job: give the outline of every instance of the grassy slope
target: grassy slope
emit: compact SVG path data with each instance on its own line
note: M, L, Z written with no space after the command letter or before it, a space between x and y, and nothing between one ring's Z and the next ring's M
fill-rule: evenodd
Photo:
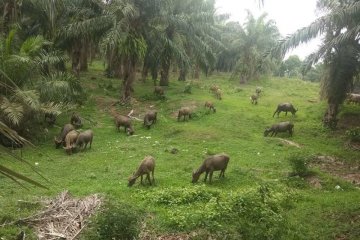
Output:
M318 100L318 85L297 80L277 79L265 79L245 85L229 81L227 75L217 75L193 83L192 94L182 94L185 83L173 81L166 92L167 101L140 101L152 95L152 82L136 83L135 97L139 100L133 107L139 114L143 114L145 109L153 104L158 111L158 123L150 130L143 128L141 122L135 122L135 136L128 137L122 132L117 132L104 102L109 98L117 98L119 81L105 79L102 75L101 65L95 65L90 72L83 75L82 80L89 93L88 101L78 110L81 115L98 122L94 127L87 121L84 128L92 128L95 132L93 148L87 151L68 156L61 149L54 149L52 138L69 119L69 114L63 114L57 121L57 126L50 130L49 135L37 144L37 150L26 149L22 155L32 164L39 162L37 168L52 182L50 191L34 188L30 191L20 188L12 182L0 176L0 223L7 219L11 220L26 216L34 209L20 206L17 200L33 200L41 196L54 196L64 189L68 189L75 197L95 193L103 193L113 199L137 205L157 214L155 220L158 231L172 231L166 224L166 217L171 210L161 206L149 204L144 197L144 191L151 195L169 187L190 189L194 187L190 182L192 170L198 167L207 153L227 152L231 157L225 180L218 181L216 176L213 184L205 187L226 193L253 189L264 183L288 189L283 181L291 169L286 159L290 155L299 151L311 154L336 156L347 161L359 160L359 153L344 149L344 138L322 128L321 119L326 105ZM302 197L297 200L296 207L288 211L289 220L296 228L296 236L302 239L329 239L344 234L356 240L357 229L347 218L350 212L360 213L359 191L348 184L339 179L323 174L326 181L322 190L317 190L307 187L297 190ZM136 168L145 155L154 155L157 162L155 176L157 183L156 188L143 187L137 184L132 188L127 188L127 178ZM302 145L301 149L281 144L277 138L263 138L263 129L275 122L290 120L295 123L295 133L291 139L287 134L278 135ZM286 101L292 102L299 110L295 117L280 115L279 119L271 117L277 104ZM196 107L196 114L193 120L186 122L177 122L174 113L180 107L186 105ZM6 166L16 169L42 182L31 170L1 156ZM208 87L213 83L220 85L224 92L223 101L216 100L208 91ZM264 91L257 106L250 104L249 96L253 93L255 86L262 86ZM215 102L217 110L215 114L207 114L203 107L204 100L211 100ZM19 232L14 228L0 228L0 236ZM102 82L111 83L115 90L107 90L97 87ZM174 154L164 151L176 147L180 153ZM335 191L334 186L340 184L346 191ZM130 108L118 107L118 112L127 113ZM351 107L349 111L359 111L359 107ZM313 104L307 100L317 100ZM358 220L355 224L359 228Z

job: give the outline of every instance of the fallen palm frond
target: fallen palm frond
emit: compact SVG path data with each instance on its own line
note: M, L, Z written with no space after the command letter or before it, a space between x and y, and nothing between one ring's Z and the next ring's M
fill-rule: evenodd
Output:
M72 198L68 191L64 191L58 195L55 199L48 199L43 201L45 208L40 212L32 216L16 221L15 224L25 224L34 228L38 239L41 240L47 240L64 239L71 240L76 238L86 225L87 219L98 210L102 203L102 199L98 194L94 194L81 199Z

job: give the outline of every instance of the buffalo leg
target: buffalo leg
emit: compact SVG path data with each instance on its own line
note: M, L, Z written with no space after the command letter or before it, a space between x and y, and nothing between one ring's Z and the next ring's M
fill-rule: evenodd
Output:
M205 175L204 182L206 182L208 174L208 171L206 171Z
M221 175L223 179L225 176L225 170L227 169L223 169L222 171L221 169Z
M150 173L147 173L146 177L150 185L152 185L152 183L150 177Z
M153 184L155 185L154 173L154 169L152 172L152 176Z
M213 171L210 171L209 180L210 183L212 183L212 181Z

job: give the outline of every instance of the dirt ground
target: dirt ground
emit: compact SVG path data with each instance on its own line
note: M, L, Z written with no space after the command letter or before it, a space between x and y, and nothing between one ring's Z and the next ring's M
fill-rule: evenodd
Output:
M360 186L360 162L354 163L347 163L336 158L331 156L318 156L311 162L310 167L313 168L318 168L322 171L332 175L343 179L357 186ZM313 176L308 178L308 182L316 188L321 188L321 184L319 179L315 176Z

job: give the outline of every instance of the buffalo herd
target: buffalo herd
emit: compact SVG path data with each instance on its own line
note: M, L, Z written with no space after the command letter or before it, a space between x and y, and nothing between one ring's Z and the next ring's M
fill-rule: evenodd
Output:
M58 135L54 139L55 147L58 148L62 146L66 153L70 154L77 150L85 150L88 144L90 149L94 134L92 130L80 131L76 129L83 127L82 119L75 111L70 118L70 123L65 124ZM212 183L212 176L214 171L220 171L220 177L224 177L225 173L230 157L225 153L221 153L210 156L206 158L197 170L192 173L192 183L197 182L201 174L205 173L204 182L209 177L209 182ZM142 184L144 174L150 185L155 184L154 174L155 166L155 158L151 156L146 156L140 164L137 170L128 180L128 186L132 186L139 176L141 179ZM291 137L293 134L294 124L289 121L274 123L272 126L265 129L264 136L275 136L281 132L287 132ZM120 132L120 128L123 127L124 131L127 135L133 135L135 131L132 122L132 117L128 115L115 114L114 119L115 128ZM298 109L294 107L292 103L286 102L277 105L276 109L273 115L279 117L281 112L285 112L285 117L289 111L294 117ZM143 126L149 129L157 122L157 111L149 111L144 114ZM184 106L180 108L177 113L177 119L178 121L192 118L192 108ZM222 100L222 90L216 85L212 85L209 90L217 100ZM254 94L250 96L251 103L256 105L262 93L262 87L257 87ZM349 103L360 103L360 94L348 94L347 98ZM45 122L51 126L56 122L56 116L52 114L45 114ZM216 111L215 104L210 101L206 101L204 107L215 114ZM166 91L157 85L154 90L155 95L164 97ZM5 140L1 138L2 142Z

